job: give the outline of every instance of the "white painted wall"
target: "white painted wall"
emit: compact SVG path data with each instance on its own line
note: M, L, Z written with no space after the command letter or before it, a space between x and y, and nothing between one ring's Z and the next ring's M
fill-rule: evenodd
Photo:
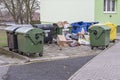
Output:
M40 12L41 14L41 21L55 22L60 21L66 21L70 22L81 21L94 21L94 0L42 0L40 1L41 3L40 7L41 6Z

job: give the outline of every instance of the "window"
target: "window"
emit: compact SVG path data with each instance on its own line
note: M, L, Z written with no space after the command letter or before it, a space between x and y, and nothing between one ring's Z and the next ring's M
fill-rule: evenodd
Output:
M104 12L109 12L107 13L114 12L115 12L116 4L116 0L104 0Z

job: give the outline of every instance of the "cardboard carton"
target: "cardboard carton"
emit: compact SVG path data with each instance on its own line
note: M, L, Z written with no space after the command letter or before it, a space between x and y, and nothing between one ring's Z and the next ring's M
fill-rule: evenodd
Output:
M58 35L57 38L57 43L59 47L67 47L68 46L67 41L64 35Z

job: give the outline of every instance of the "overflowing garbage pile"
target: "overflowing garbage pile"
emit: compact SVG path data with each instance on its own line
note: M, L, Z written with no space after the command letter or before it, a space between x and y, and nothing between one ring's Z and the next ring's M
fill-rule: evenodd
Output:
M102 49L104 49L110 45L108 44L112 41L113 42L115 42L116 38L116 33L117 29L116 31L117 26L114 24L109 22L103 23L105 24L101 24L98 22L86 22L80 21L82 22L77 22L71 23L71 24L65 21L66 22L59 22L55 24L59 27L57 31L58 31L57 34L58 32L57 37L57 42L60 47L68 46L73 47L83 45L90 45L92 50L94 46L95 47L102 47Z
M89 41L88 29L91 25L99 23L97 22L79 22L71 23L71 24L66 21L62 22L60 22L53 24L57 26L57 31L56 29L57 33L57 42L60 47L67 46L73 47L82 45L86 45L90 44Z
M87 33L86 35L86 31L84 28L83 30L81 26L81 28L82 29L78 29L77 27L79 27L80 28L79 26L80 26L82 25L77 26L76 26L76 30L78 32L75 32L73 31L75 26L73 25L77 23L73 23L71 24L66 21L62 22L60 22L52 24L56 27L56 32L57 38L56 36L57 40L57 43L60 48L67 46L73 47L78 46L82 45L80 44L85 44L85 45L89 44L89 37Z

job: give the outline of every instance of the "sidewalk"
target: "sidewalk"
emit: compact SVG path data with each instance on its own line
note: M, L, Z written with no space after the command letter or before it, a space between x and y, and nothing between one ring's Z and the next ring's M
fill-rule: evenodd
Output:
M107 50L98 55L90 61L80 69L73 75L68 79L71 80L119 80L120 78L120 42L116 44Z
M9 67L10 66L0 66L0 80L7 80L8 75L7 74Z

